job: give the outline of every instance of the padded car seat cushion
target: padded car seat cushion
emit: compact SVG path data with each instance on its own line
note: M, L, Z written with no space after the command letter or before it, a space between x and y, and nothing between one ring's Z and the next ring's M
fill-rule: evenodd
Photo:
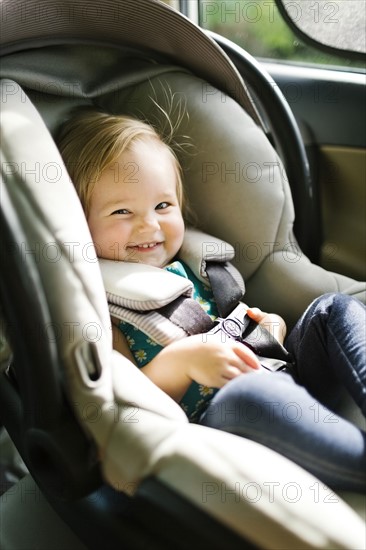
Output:
M259 445L231 435L190 424L180 407L153 384L130 362L111 348L111 327L102 279L83 212L59 154L44 121L53 132L74 106L90 104L130 113L143 110L145 117L155 110L154 102L146 102L146 94L153 84L157 100L164 104L168 84L174 93L184 93L189 118L182 122L182 134L189 134L196 152L181 158L187 170L186 184L194 208L202 217L204 229L237 247L253 242L273 247L291 237L293 211L287 184L277 157L259 128L235 102L217 92L202 100L202 80L176 68L164 69L164 78L143 68L139 84L132 88L122 75L126 86L120 89L121 81L112 66L119 58L110 52L99 51L100 65L83 69L91 79L71 92L66 75L45 76L42 53L35 51L24 54L24 72L19 77L27 92L14 81L4 80L2 91L7 98L2 109L2 166L6 174L5 182L33 250L40 248L38 267L53 319L63 328L70 326L70 316L75 329L71 340L69 331L62 330L58 344L64 369L62 376L69 400L86 434L96 442L105 479L117 489L134 491L142 479L152 475L261 547L362 547L363 526L356 514L341 501L327 505L327 489L319 485L319 502L315 508L312 488L317 480L289 461ZM239 250L236 263L250 282L263 267L259 260L251 261ZM245 498L225 500L220 487L235 490L238 482ZM295 479L302 498L290 500L286 491ZM42 84L52 83L57 94L39 92ZM280 489L273 503L270 492L272 479ZM47 67L63 71L51 55ZM260 498L250 498L250 487L260 491ZM215 490L202 497L208 481ZM346 521L349 527L346 536L342 527ZM58 61L67 53L61 47ZM68 48L67 63L73 64ZM37 110L28 98L27 93L32 96ZM57 251L57 263L50 253ZM253 212L258 203L258 216Z

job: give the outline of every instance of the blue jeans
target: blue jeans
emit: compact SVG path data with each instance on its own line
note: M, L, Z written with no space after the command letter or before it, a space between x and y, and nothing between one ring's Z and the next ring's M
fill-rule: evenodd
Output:
M245 437L259 442L289 458L312 473L332 488L364 492L366 488L366 433L334 412L334 407L341 391L346 389L366 416L366 308L361 302L346 295L338 294L327 294L315 300L308 308L287 339L286 346L295 359L296 366L293 374L262 371L242 375L227 383L215 396L198 423Z

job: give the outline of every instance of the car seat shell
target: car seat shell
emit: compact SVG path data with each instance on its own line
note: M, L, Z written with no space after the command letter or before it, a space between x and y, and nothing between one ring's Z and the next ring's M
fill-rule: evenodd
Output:
M93 66L94 87L84 80L82 89L70 87L64 76L48 80L42 63L56 55L65 60L73 50L82 60L87 50L84 46L53 46L15 52L18 46L4 59L2 91L6 100L3 111L2 130L4 184L20 221L33 261L38 248L40 253L35 264L46 299L54 328L61 327L56 343L61 372L61 389L86 435L95 445L104 479L117 489L134 494L145 478L152 476L261 548L328 548L335 545L345 548L361 547L363 543L363 522L344 502L339 501L330 508L323 504L330 490L319 487L322 505L315 508L311 488L317 480L287 460L255 443L190 424L179 407L124 358L111 349L111 327L101 277L82 209L45 121L52 133L74 105L92 104L118 111L127 106L131 112L145 108L145 115L154 118L154 104L145 101L152 88L158 100L164 100L167 87L175 91L184 90L191 121L193 143L206 143L198 154L186 160L188 189L194 208L201 213L205 229L241 247L238 235L245 235L246 243L267 247L265 258L253 260L240 251L237 265L247 279L248 297L270 306L296 296L296 312L286 303L286 316L291 321L302 305L321 289L335 285L342 290L360 293L363 284L325 272L301 256L297 262L309 269L303 280L298 280L300 271L292 272L283 256L286 250L289 259L296 249L292 233L293 211L289 189L278 158L254 120L232 99L215 89L206 103L194 100L204 80L170 64L156 70L155 63L147 63L124 89L116 76L101 91L97 63ZM258 187L264 183L247 180L241 183L242 200L237 211L220 175L213 181L202 181L202 165L217 162L226 142L235 137L236 149L225 150L225 161L229 167L245 152L249 163L265 152L265 162L276 168L275 183L267 189L270 194L255 213L252 206ZM298 501L290 499L284 488L291 488L294 479L304 491ZM121 53L98 47L101 61L120 59ZM245 493L250 486L262 490L259 501ZM232 502L223 501L223 489L237 494ZM262 235L258 236L258 216L267 220ZM275 279L281 291L273 298L270 282ZM231 217L239 220L234 229L227 219L228 210ZM51 82L55 93L44 93L45 86ZM282 490L271 500L273 484ZM241 121L237 130L227 123ZM288 280L293 281L293 290L289 295ZM214 123L208 117L215 108ZM251 457L250 461L242 462L245 456ZM46 38L36 45L44 46ZM264 522L268 529L258 528ZM297 292L305 287L300 297Z

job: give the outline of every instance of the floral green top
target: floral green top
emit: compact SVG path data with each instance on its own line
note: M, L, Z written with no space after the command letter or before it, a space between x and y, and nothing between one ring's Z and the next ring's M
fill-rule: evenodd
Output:
M159 352L163 347L150 338L143 332L127 322L123 321L118 326L125 336L130 349L139 368L151 361ZM210 316L214 319L217 317L218 313L211 289L203 284L193 273L185 263L177 260L165 267L166 270L190 280L194 284L193 297ZM180 404L191 422L196 422L217 390L194 382L192 383L183 397Z

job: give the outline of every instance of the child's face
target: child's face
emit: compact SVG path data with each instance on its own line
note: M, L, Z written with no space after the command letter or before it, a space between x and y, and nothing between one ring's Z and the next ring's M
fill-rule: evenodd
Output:
M156 267L164 267L173 259L182 245L184 233L184 223L176 192L176 174L172 157L165 146L156 141L136 142L131 150L123 153L115 164L105 170L95 185L91 197L88 219L88 223L98 256L108 259L149 264Z

